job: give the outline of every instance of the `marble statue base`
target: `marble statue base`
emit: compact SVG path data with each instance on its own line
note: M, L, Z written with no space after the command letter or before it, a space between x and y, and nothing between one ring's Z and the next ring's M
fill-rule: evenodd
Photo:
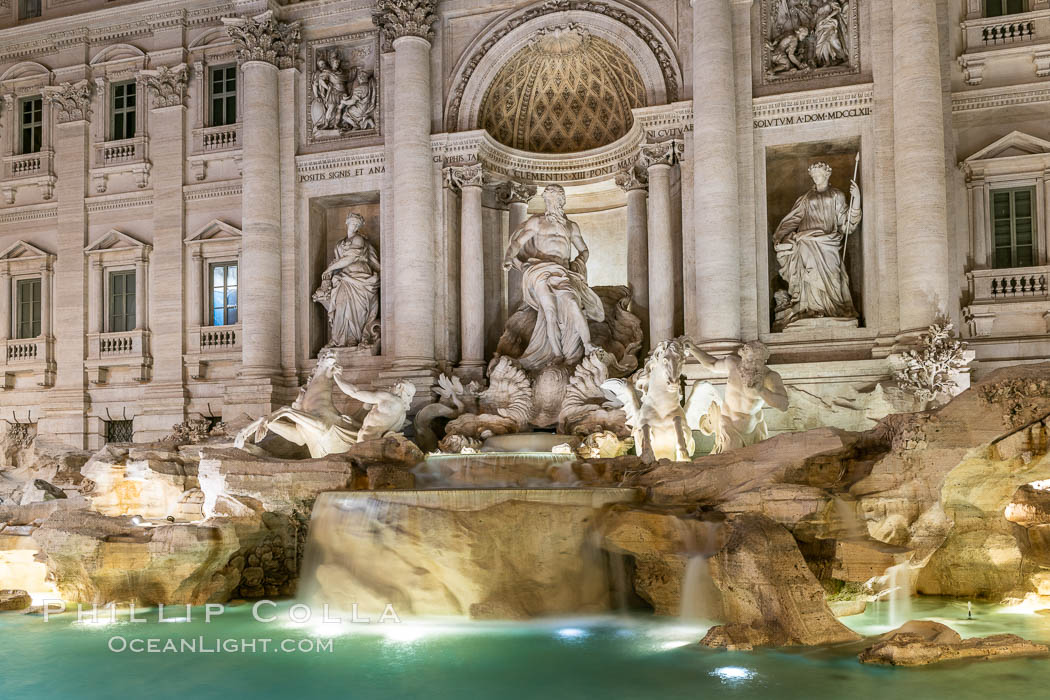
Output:
M809 318L799 319L788 324L783 328L781 332L787 333L813 330L820 329L859 328L859 322L857 318L839 317L823 317L821 318Z

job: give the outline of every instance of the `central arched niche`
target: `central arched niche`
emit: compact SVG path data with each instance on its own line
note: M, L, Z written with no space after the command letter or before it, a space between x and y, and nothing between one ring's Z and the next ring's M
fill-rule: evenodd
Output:
M577 24L542 29L535 38L509 58L499 70L484 94L478 116L478 127L487 130L494 139L509 147L534 153L555 154L574 153L607 145L623 137L632 125L632 109L646 106L646 88L640 73L624 51L605 39L595 36Z

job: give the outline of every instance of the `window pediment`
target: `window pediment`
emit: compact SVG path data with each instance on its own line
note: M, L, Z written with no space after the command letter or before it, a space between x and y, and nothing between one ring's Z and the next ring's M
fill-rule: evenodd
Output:
M24 261L54 256L29 243L22 240L18 240L9 246L0 253L0 261L10 261L17 260Z
M215 242L232 240L239 244L241 237L241 230L220 220L214 219L183 240L186 244Z
M125 255L145 258L153 247L144 243L117 229L111 229L85 248L85 253L90 256L115 255Z
M1050 166L1050 142L1040 138L1018 131L1014 131L978 151L959 164L969 177L995 175L1018 174L1031 171L1039 171Z

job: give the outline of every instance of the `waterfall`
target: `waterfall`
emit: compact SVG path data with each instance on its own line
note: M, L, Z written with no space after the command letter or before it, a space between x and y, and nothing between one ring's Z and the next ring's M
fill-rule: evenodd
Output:
M322 493L315 502L300 585L303 600L319 611L326 603L335 611L348 611L356 605L361 615L377 616L390 605L401 619L423 616L457 616L516 619L545 615L602 613L610 609L619 585L625 605L630 590L621 560L622 585L611 580L595 523L599 514L610 504L640 502L643 493L635 489L593 488L494 489L490 488L330 492Z
M711 620L717 618L717 591L710 573L708 557L702 554L697 554L690 557L687 563L683 580L680 608L680 617L685 620Z
M685 620L713 620L719 616L719 595L710 572L709 559L718 550L718 537L721 524L704 521L686 520L679 521L680 533L686 548L687 561L682 581L679 612L680 617Z
M839 539L852 540L858 540L864 538L866 534L866 529L857 515L855 508L855 504L851 504L839 497L835 497L832 502L836 514L841 523L841 527L844 531L845 537Z
M887 571L888 591L889 624L894 628L898 627L911 619L912 578L911 573L911 568L906 562L889 567Z

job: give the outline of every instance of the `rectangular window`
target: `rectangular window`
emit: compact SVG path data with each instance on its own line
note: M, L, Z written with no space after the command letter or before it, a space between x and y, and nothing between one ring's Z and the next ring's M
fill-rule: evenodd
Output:
M235 325L238 321L237 296L237 263L220 263L211 265L210 273L210 294L211 326Z
M134 81L115 84L111 86L111 105L112 119L111 140L117 140L129 139L135 137L136 117L136 85Z
M105 422L105 435L107 443L128 443L133 441L133 420L109 420Z
M19 0L19 19L23 20L41 17L41 12L42 4L41 0Z
M20 153L25 154L41 152L42 144L42 98L38 96L23 99L21 103L20 124Z
M16 335L18 339L28 339L40 337L41 332L41 278L36 278L18 280L16 287Z
M235 124L237 120L236 99L236 79L237 69L236 65L211 68L209 85L210 121L210 126L223 126Z
M136 274L134 270L114 271L109 274L109 303L108 332L124 332L134 330L136 326Z
M986 6L985 17L995 17L1026 12L1027 9L1025 0L986 0Z
M1036 254L1034 242L1034 232L1036 228L1034 205L1035 197L1035 187L994 190L991 192L992 208L992 222L994 242L994 262L996 268L1028 267L1036 264Z

